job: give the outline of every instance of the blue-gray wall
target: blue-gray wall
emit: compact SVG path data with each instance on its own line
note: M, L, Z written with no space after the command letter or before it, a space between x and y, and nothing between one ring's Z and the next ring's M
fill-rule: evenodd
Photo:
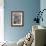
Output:
M36 14L35 13L39 11L40 7L40 0L4 0L4 36L5 40L10 41L17 41L21 38L25 36L27 33L31 31L32 25L35 25L35 22L33 22L34 17L36 17ZM11 11L15 11L18 10L24 11L24 26L22 27L11 27Z
M43 16L43 23L41 20L40 25L41 25L46 27L46 10L43 12L42 18ZM40 3L40 10L43 11L41 10L46 9L46 4L46 0L41 0Z

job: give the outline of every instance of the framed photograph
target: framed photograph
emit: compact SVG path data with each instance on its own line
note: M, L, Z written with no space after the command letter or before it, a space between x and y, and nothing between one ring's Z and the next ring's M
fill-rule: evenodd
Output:
M11 11L11 26L23 26L24 24L24 11Z

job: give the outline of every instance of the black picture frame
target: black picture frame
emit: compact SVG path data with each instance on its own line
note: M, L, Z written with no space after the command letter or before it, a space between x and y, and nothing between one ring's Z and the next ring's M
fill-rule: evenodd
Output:
M19 27L24 26L24 11L11 11L11 26L15 27Z

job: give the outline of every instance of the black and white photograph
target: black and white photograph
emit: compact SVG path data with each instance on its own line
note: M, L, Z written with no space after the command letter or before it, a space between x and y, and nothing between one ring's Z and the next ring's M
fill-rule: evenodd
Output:
M24 17L24 12L22 11L12 11L11 14L11 25L14 26L23 26L24 20L23 21Z

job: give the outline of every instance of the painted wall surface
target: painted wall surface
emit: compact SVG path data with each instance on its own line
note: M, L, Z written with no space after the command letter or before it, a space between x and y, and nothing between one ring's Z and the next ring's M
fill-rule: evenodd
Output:
M36 24L34 23L36 22L33 22L34 17L38 16L34 13L39 11L40 7L40 1L38 0L4 0L4 36L5 40L10 41L15 41L15 42L19 40L19 39L24 37L27 33L31 31L32 25ZM11 11L15 11L18 10L24 11L24 26L22 27L11 27ZM37 10L38 10L38 11L37 11Z
M42 18L43 16L43 21L44 22L40 21L40 25L45 26L46 28L46 10L43 12ZM44 9L46 9L46 4L46 0L41 0L40 3L40 7L41 11Z
M0 0L0 42L3 42L4 40L4 7L3 9L4 5L4 1L3 3L4 0ZM1 45L0 44L0 46L1 46Z

